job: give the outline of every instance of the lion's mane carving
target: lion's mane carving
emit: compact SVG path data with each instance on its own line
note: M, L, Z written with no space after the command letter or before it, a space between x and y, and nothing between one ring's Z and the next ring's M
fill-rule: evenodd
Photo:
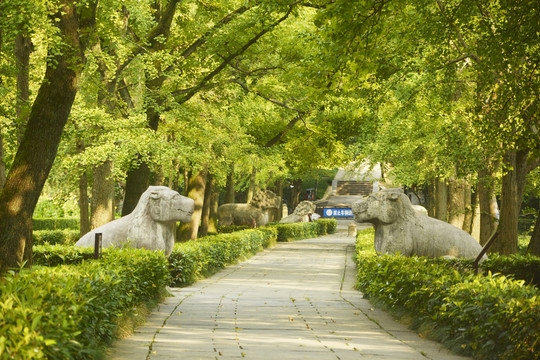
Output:
M466 232L450 224L419 213L413 207L407 196L394 191L380 191L352 204L352 209L356 221L360 223L372 223L375 228L375 249L378 254L391 253L399 253L405 256L447 257L455 257L476 258L482 249L479 243Z
M194 208L194 201L189 198L182 196L177 192L163 186L150 186L141 196L135 209L130 214L99 227L84 235L75 245L82 247L94 247L95 233L102 233L102 247L118 247L126 245L136 248L141 248L164 251L166 256L170 255L175 241L175 225L177 221L184 222L189 222Z

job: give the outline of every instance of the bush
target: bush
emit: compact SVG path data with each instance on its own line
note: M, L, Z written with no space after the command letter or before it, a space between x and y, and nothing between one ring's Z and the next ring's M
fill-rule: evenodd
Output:
M48 266L71 265L79 264L84 260L93 259L94 253L94 248L82 248L69 245L65 245L57 244L53 245L49 244L44 244L42 245L35 245L33 248L33 263L36 265Z
M230 225L228 226L222 226L218 227L218 233L228 233L245 230L252 229L252 227L245 225Z
M109 250L106 257L98 261L85 262L77 266L40 267L7 275L0 287L0 358L33 359L43 358L60 359L93 359L103 354L105 346L111 343L114 338L119 318L135 309L139 304L161 296L169 279L166 259L162 253L132 249Z
M52 244L62 244L71 245L75 243L80 237L79 230L67 229L62 230L37 230L33 231L33 245Z
M498 273L513 277L518 280L524 280L528 284L534 285L540 288L540 257L529 255L517 255L503 256L496 254L489 254L489 259L481 263L481 268L486 272Z
M337 221L334 219L320 219L316 220L316 222L321 227L320 231L320 235L328 234L332 234L335 233L337 226Z
M314 222L303 222L287 224L277 224L272 226L278 229L277 241L281 242L285 242L315 237L335 232L337 225L337 221L334 219L320 219Z
M475 275L468 271L461 273L446 264L440 264L444 260L413 257L409 258L389 255L375 256L373 248L373 230L359 233L357 240L358 288L372 300L399 315L405 314L414 318L416 328L422 326L430 330L431 335L455 350L473 356L477 359L540 359L540 291L534 287L524 285L524 281L517 281L502 275Z
M78 218L33 218L33 230L62 230L67 229L78 230L80 227Z
M169 257L169 264L172 280L171 286L186 286L196 281L201 278L211 275L225 267L226 265L235 263L240 260L246 258L267 247L273 246L276 242L277 232L271 228L260 228L258 229L246 230L232 233L209 236L196 240L183 243L179 243L175 244L173 251Z

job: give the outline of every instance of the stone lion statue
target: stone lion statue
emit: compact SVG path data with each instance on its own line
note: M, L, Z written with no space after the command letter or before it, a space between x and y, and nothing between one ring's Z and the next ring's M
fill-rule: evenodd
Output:
M307 200L299 203L292 214L289 215L280 220L280 223L310 222L310 216L314 213L316 209L316 205L312 202Z
M278 208L281 206L281 198L273 192L269 190L258 190L254 195L252 199L249 203L256 207L261 209Z
M194 208L194 201L164 186L150 186L141 196L137 205L132 213L99 227L84 235L75 245L81 247L94 247L96 233L102 233L102 247L120 247L125 245L137 248L163 251L167 257L171 254L175 240L176 230L175 226L177 221L186 223L190 221Z
M449 257L455 257L476 258L482 249L481 245L471 236L466 232L450 224L430 217L420 213L413 207L408 197L404 194L391 191L382 191L371 195L352 204L352 209L356 222L363 223L367 222L373 224L375 228L375 249L378 254L391 253L399 253L404 256Z
M218 211L218 222L219 226L230 226L232 225L258 227L263 226L270 221L268 215L261 209L250 204L242 203L229 203L219 206Z
M275 221L277 216L278 210L281 205L281 198L271 191L269 190L259 190L253 197L250 203L230 203L219 206L218 211L218 218L219 226L224 226L239 225L260 227L271 221Z

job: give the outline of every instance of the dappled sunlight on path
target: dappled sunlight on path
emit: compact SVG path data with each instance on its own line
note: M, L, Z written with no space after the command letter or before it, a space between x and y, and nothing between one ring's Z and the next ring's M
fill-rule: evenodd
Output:
M173 297L167 298L134 335L115 344L110 353L110 359L118 360L155 359L393 359L464 359L450 353L437 343L425 340L394 321L386 314L373 308L360 292L353 289L356 271L353 263L354 239L340 233L319 238L280 244L259 254L247 261L228 268L212 277L185 288L172 289Z

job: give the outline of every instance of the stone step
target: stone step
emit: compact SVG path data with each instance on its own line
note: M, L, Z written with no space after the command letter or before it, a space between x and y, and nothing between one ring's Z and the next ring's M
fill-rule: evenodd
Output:
M373 188L373 184L369 181L337 181L336 195L361 195L365 196L370 194Z

